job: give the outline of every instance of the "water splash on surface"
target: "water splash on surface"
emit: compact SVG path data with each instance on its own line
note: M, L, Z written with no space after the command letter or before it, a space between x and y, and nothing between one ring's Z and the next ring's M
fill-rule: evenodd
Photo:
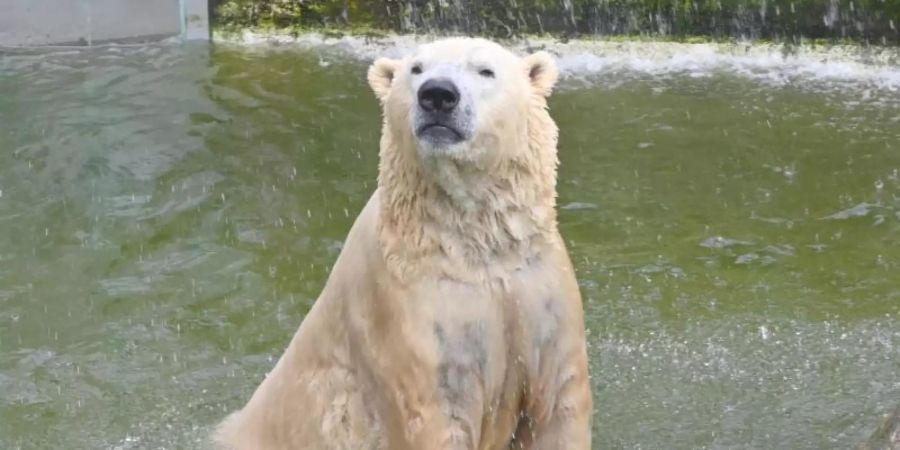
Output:
M686 74L695 77L707 77L723 71L778 86L795 83L822 83L842 87L868 87L900 93L900 48L889 47L841 45L825 46L800 45L796 46L750 42L693 44L669 42L624 42L593 39L562 42L546 39L533 38L503 42L521 53L542 49L552 52L557 56L563 76L583 81L597 74L629 72L658 76ZM237 37L221 36L221 41L261 48L288 46L329 51L367 60L381 56L401 57L412 53L417 45L436 39L430 36L399 35L383 38L353 37L329 38L315 33L296 36L245 31Z

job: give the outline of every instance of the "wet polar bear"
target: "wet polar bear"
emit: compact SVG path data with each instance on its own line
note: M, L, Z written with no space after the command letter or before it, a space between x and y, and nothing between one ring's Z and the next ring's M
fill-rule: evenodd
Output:
M368 81L382 105L384 118L377 189L355 222L320 297L302 323L282 357L243 409L226 419L215 436L224 447L243 450L320 449L428 450L433 449L492 449L589 450L592 403L590 391L582 305L571 262L557 228L555 206L557 128L546 110L546 99L558 78L555 63L546 52L520 58L495 43L480 39L454 38L423 45L414 55L401 60L379 59L369 68Z

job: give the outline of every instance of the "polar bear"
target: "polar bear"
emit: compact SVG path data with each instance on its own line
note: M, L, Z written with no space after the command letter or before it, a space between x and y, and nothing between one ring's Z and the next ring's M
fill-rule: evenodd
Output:
M582 304L571 261L556 225L557 128L548 113L546 102L559 74L551 56L541 52L520 58L497 44L483 39L451 38L421 46L414 55L398 60L378 59L369 69L368 80L384 110L378 186L352 227L322 292L278 362L244 407L221 423L215 439L225 448L271 450L291 449L382 450L483 449L589 450L592 408Z

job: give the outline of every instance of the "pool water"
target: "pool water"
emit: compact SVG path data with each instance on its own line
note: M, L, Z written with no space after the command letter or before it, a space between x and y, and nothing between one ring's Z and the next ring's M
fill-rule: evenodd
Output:
M364 76L371 55L400 49L357 42L355 52L329 45L156 45L1 52L0 70L0 449L201 449L211 426L245 401L276 360L318 294L350 226L375 186L380 116ZM844 60L799 63L777 53L737 60L686 47L656 58L611 50L599 56L585 50L559 55L564 77L550 104L561 130L559 198L561 228L576 267L585 303L595 409L594 448L842 449L863 441L900 397L900 67L848 65Z

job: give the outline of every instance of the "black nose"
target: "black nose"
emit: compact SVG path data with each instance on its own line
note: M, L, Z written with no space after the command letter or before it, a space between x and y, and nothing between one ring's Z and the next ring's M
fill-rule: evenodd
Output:
M420 88L418 92L418 98L419 104L425 111L432 112L450 112L455 108L459 100L459 93L453 82L446 78L437 78L426 81Z

